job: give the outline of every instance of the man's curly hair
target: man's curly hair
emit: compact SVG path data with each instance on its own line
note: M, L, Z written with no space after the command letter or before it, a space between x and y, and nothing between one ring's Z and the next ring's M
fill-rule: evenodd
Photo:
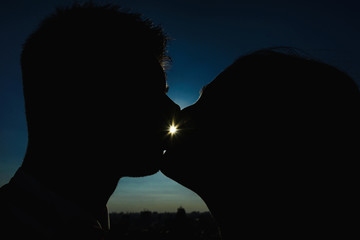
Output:
M120 50L123 54L124 58L131 56L136 57L136 54L146 52L156 57L161 65L165 67L168 63L170 59L166 54L166 47L168 39L160 25L154 25L150 19L143 19L140 14L130 12L122 10L120 6L111 4L101 5L97 5L93 3L88 3L82 4L76 3L70 7L58 8L55 13L43 20L38 29L30 35L24 44L21 56L21 61L23 73L27 73L29 68L32 72L40 66L42 70L49 65L54 66L61 66L63 69L74 60L79 61L85 61L89 60L89 55L100 54L107 54L116 50ZM66 63L56 61L64 58L68 58Z

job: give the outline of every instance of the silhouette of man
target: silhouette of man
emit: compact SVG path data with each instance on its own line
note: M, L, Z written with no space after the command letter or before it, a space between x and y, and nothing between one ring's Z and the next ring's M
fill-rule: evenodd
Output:
M121 12L118 6L112 5L76 4L71 7L61 9L44 20L39 27L25 42L21 58L26 115L28 127L28 147L22 165L10 182L1 189L0 194L0 227L1 239L17 239L24 235L31 239L102 239L109 227L106 203L115 189L120 178L124 176L145 176L157 172L163 152L163 135L167 122L179 108L166 95L167 86L163 67L168 59L165 52L167 38L160 27L136 14Z
M247 239L257 239L273 237L279 239L335 237L340 239L357 233L357 227L353 219L359 198L354 191L357 187L358 174L355 165L358 160L360 109L360 94L358 88L352 79L344 73L329 65L295 55L269 49L256 52L240 58L227 68L202 90L202 95L196 103L181 111L179 121L179 133L173 137L172 145L167 149L163 166L161 170L164 174L194 191L204 200L218 223L224 239L228 239L238 236Z

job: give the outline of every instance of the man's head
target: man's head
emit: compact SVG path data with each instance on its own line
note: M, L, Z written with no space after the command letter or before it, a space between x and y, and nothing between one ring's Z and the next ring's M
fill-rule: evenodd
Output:
M90 4L81 5L76 4L71 7L60 9L41 23L39 27L25 42L21 58L26 114L28 124L29 140L27 156L31 155L31 162L42 161L37 159L47 158L49 162L57 158L62 158L60 165L77 167L84 166L106 170L122 171L122 175L146 175L156 172L158 168L157 161L162 155L161 131L177 107L166 95L167 86L163 67L167 64L166 47L167 38L160 27L155 25L149 20L142 19L140 15L118 11L119 7L113 5L97 6ZM63 158L70 152L74 153L70 162ZM31 163L25 158L24 164ZM44 152L45 156L40 155Z

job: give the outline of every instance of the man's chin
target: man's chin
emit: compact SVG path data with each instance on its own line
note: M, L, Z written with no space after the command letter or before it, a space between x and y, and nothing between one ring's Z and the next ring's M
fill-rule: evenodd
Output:
M134 160L134 164L128 168L126 172L126 176L131 177L143 177L155 174L160 171L160 157L157 157L155 160L150 158L147 162L142 162L144 161L135 162Z
M126 176L127 177L144 177L152 175L157 173L158 171L159 173L159 168L155 168L157 169L149 169L138 171L140 170L130 171L129 172Z

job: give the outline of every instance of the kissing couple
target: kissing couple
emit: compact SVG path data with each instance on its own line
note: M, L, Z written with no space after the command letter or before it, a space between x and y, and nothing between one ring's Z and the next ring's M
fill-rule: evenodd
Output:
M165 175L197 193L205 202L218 225L223 239L239 238L254 239L273 237L282 239L303 238L346 237L357 233L354 219L357 215L355 209L359 199L356 193L358 175L356 165L359 144L360 94L357 85L347 74L327 64L295 54L285 48L263 49L240 57L200 91L201 95L196 103L182 110L166 95L167 87L165 69L170 60L166 53L167 37L161 27L135 13L122 12L116 5L97 5L86 3L60 9L42 21L38 29L29 36L23 47L21 62L28 136L28 147L22 164L10 182L0 189L0 226L2 239L34 238L39 239L105 239L109 230L109 223L106 205L121 178L126 176L135 177L151 175L161 170ZM177 133L168 133L170 123L176 124Z

